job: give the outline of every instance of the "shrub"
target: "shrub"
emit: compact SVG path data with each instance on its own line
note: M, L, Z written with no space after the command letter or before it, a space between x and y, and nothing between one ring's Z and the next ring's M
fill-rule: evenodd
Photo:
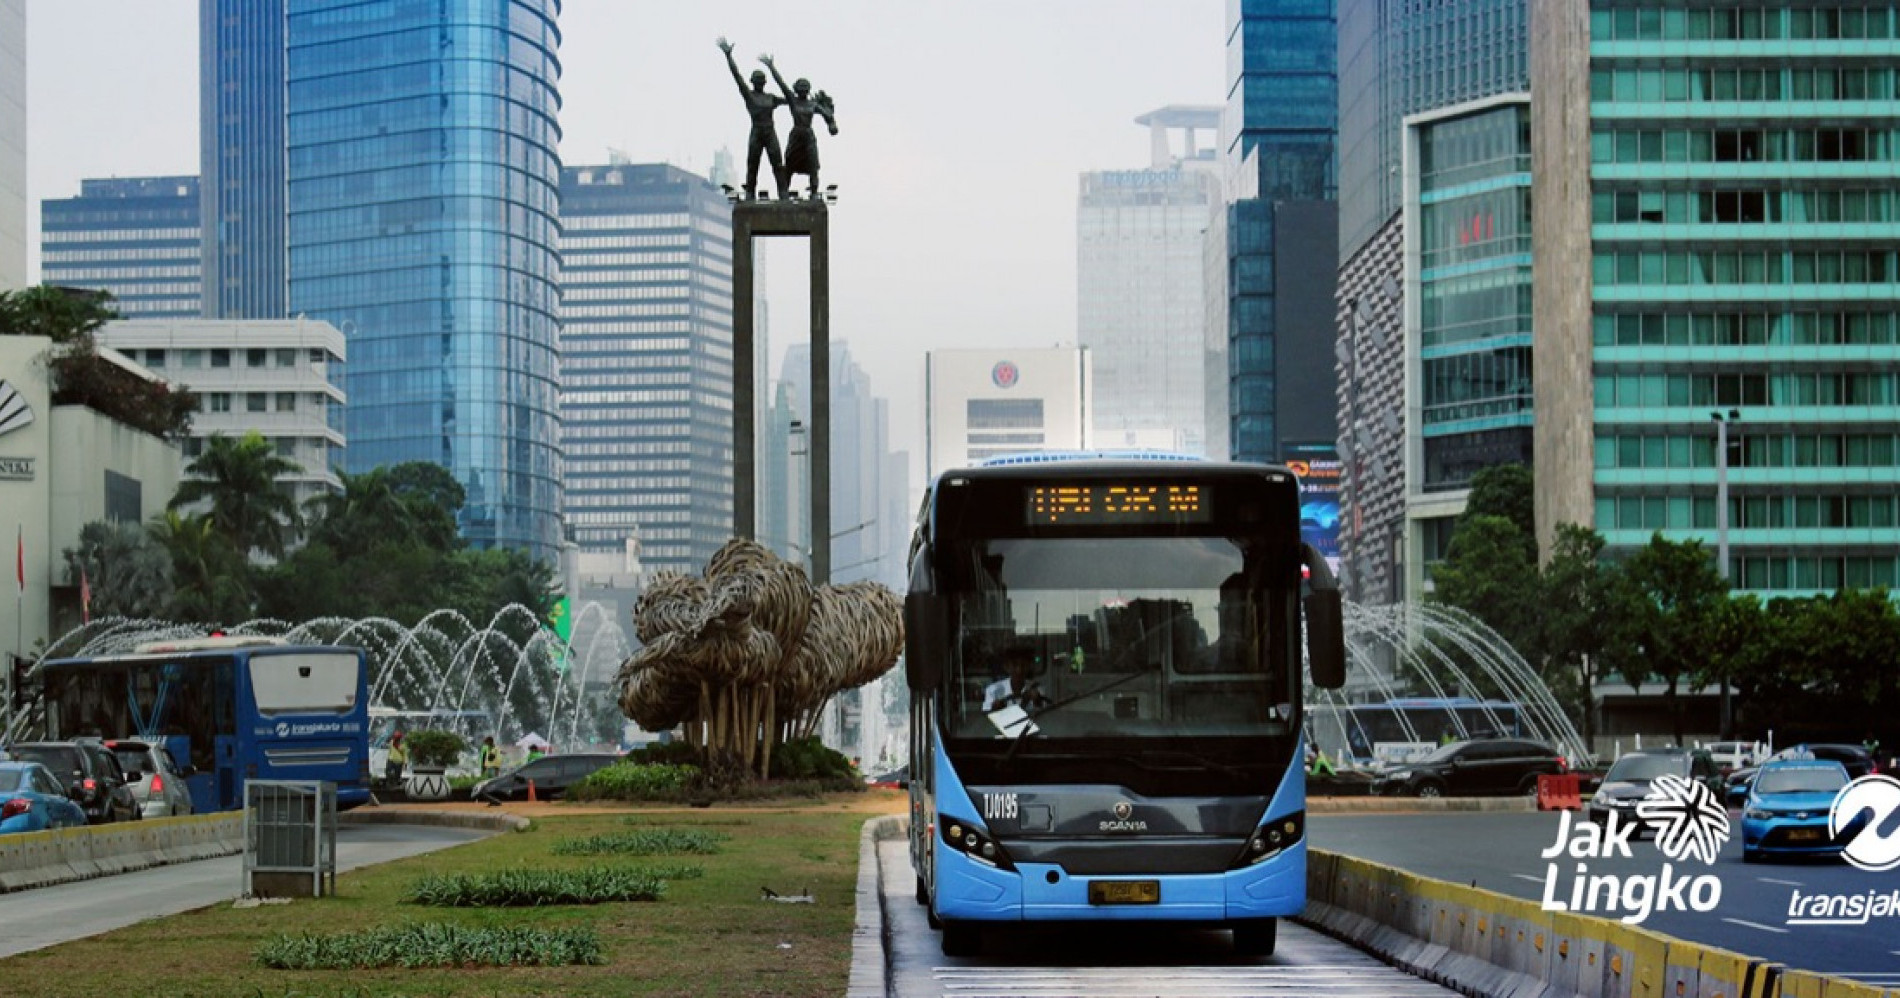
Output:
M407 903L443 907L519 907L616 902L654 902L663 898L667 882L653 872L605 867L591 867L579 870L505 870L487 873L425 876L412 884L403 898Z
M460 966L545 966L606 963L598 937L591 929L474 928L448 923L411 923L331 935L272 936L254 952L253 960L264 967L290 970Z
M678 800L700 771L695 766L685 765L617 763L597 770L567 792L568 798L576 800L591 800L604 799L638 801L645 800Z
M645 765L698 765L701 761L701 751L685 741L674 740L663 742L654 742L631 751L626 756L626 762Z
M446 767L453 764L468 747L467 743L460 735L450 731L433 729L425 729L406 734L405 739L413 767Z
M773 749L770 774L774 779L803 780L819 780L842 779L856 782L860 779L846 756L825 746L815 736L789 741Z
M727 839L726 835L691 829L654 828L578 839L565 839L556 843L551 851L558 855L590 855L613 854L641 856L687 854L714 854L720 851L719 843Z

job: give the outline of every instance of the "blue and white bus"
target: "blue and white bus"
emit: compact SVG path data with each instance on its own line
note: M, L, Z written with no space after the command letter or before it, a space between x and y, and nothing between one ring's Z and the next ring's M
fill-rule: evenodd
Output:
M1300 538L1299 483L1287 469L1270 466L1082 457L1070 460L1005 463L945 473L927 496L912 546L905 666L912 695L911 850L917 893L950 956L977 953L983 928L1028 921L1146 921L1231 928L1237 951L1261 956L1274 950L1278 918L1302 912L1306 894L1302 647L1321 688L1343 685L1344 657L1340 595L1324 560Z
M42 666L48 738L135 737L164 744L176 760L193 770L188 780L196 813L241 808L246 778L327 781L336 784L339 808L369 802L368 671L366 654L358 648L292 645L267 637L214 637L139 644L131 654L50 660Z

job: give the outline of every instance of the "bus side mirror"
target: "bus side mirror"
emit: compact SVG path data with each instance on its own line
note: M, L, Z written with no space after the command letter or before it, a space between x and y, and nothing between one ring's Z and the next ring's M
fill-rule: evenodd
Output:
M1341 594L1335 590L1314 590L1304 598L1307 633L1308 654L1314 685L1324 689L1339 689L1344 685L1346 664L1343 634L1343 612Z
M940 594L929 592L910 592L905 599L905 654L907 679L910 690L935 690L941 681L943 660L947 648L945 600Z

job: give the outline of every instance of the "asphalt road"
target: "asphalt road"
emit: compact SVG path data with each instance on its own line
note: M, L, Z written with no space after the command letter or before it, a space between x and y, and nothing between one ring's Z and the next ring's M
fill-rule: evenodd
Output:
M0 958L95 935L144 921L232 900L242 895L242 856L231 856L6 894L0 902ZM420 854L478 839L492 833L465 829L406 825L341 825L337 833L337 872Z
M1115 998L1119 996L1362 995L1396 998L1437 998L1455 993L1402 973L1347 945L1282 920L1276 955L1264 958L1235 957L1226 932L1166 930L1122 926L1051 928L1019 925L987 935L982 957L952 958L941 955L939 934L928 927L924 909L913 902L914 881L904 839L879 843L882 880L892 931L890 998L1013 996Z
M1791 898L1825 893L1855 895L1900 891L1900 870L1869 874L1833 859L1745 864L1741 861L1739 815L1731 811L1733 835L1713 866L1694 861L1672 864L1678 874L1714 876L1722 886L1712 911L1655 911L1640 925L1654 931L1798 967L1888 986L1900 986L1900 914L1855 925L1789 925ZM1539 856L1558 838L1559 812L1312 815L1310 844L1435 877L1543 902L1552 863L1557 864L1554 900L1568 902L1578 859L1567 857L1548 860ZM1657 875L1666 859L1648 838L1630 845L1631 858L1587 860L1589 876Z

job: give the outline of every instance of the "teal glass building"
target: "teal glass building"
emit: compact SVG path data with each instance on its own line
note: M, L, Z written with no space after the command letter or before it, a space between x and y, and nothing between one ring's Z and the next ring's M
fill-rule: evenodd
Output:
M561 476L557 390L559 125L558 0L443 0L429 4L288 0L286 77L289 312L327 320L345 332L351 360L347 377L348 471L419 459L445 465L468 492L459 527L474 546L519 548L552 562L560 546Z
M1587 411L1591 426L1586 468L1559 468L1547 483L1559 492L1539 499L1575 519L1583 511L1617 549L1642 545L1655 530L1718 546L1717 471L1727 467L1727 572L1734 587L1767 597L1900 584L1900 257L1900 155L1900 12L1892 2L1819 7L1808 3L1696 4L1595 1L1582 24L1570 16L1553 25L1552 41L1586 36L1588 128L1567 171L1587 173L1587 252L1551 233L1550 244L1576 263L1587 260L1588 314L1575 328L1588 339L1588 378L1563 416ZM1555 59L1554 74L1585 69ZM1546 233L1539 229L1539 263L1545 263ZM1727 430L1727 453L1716 449L1720 429Z
M204 313L207 318L281 318L287 314L285 58L285 0L199 0L200 56L200 156Z

